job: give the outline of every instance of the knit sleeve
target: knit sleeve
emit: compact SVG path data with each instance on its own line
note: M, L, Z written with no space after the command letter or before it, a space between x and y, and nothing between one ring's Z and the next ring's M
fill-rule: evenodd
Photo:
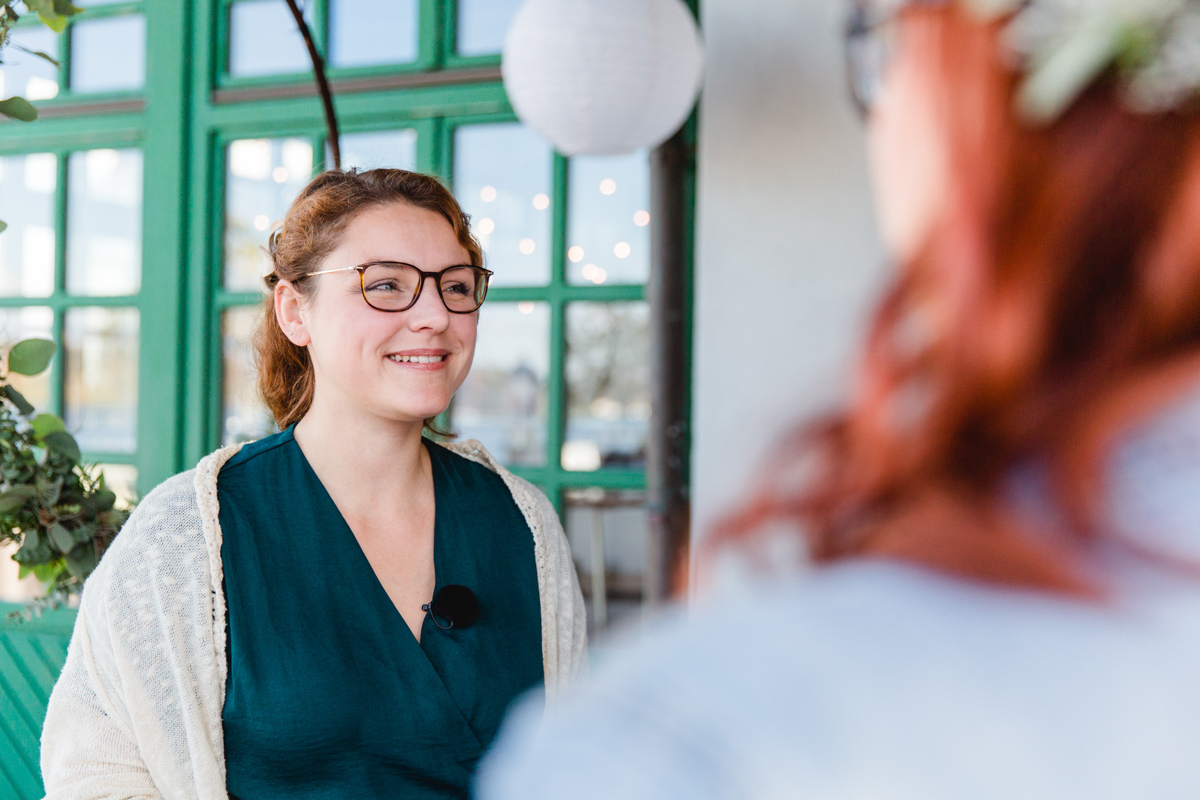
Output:
M586 612L571 549L559 517L546 495L522 479L513 476L514 483L522 484L542 528L537 546L538 568L542 586L544 634L544 656L547 664L554 663L553 681L549 669L546 675L546 690L547 708L553 708L567 691L586 678L588 670Z
M50 698L42 738L42 774L49 800L92 800L124 798L224 798L223 740L221 722L222 693L214 630L214 601L209 552L189 472L165 482L140 504L86 585L64 668Z
M114 664L113 643L107 634L109 613L104 597L108 576L105 571L99 571L88 582L74 628L65 664L49 701L42 737L41 761L47 800L98 800L102 798L157 798L162 796L155 785L139 750L133 725Z

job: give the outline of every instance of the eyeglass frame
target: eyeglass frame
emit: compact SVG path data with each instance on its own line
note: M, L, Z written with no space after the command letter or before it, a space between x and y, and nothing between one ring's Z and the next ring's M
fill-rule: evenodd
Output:
M879 28L894 23L899 13L906 8L923 6L930 7L945 6L948 0L902 0L893 3L882 13L875 13L870 0L853 0L843 28L843 52L846 83L850 98L861 119L866 121L874 104L877 91L868 96L862 81L866 71L861 68L860 59L856 54L862 50L865 42ZM876 73L872 76L876 91L890 58L890 53L888 58L880 59L884 62L876 66Z
M358 271L360 278L360 292L368 307L386 313L398 313L411 309L419 299L427 278L434 278L439 298L448 312L456 314L471 314L479 310L486 298L491 276L495 273L481 266L465 264L451 266L436 272L425 271L407 262L391 261L372 261L361 264L327 270L305 273L304 278L353 270ZM365 269L378 265L398 265L412 268L419 274L420 279L410 303L402 308L394 309L384 309L373 306L367 296L365 285ZM450 308L442 293L441 280L445 273L452 270L466 268L483 272L484 286L483 296L476 307L467 311L457 311Z

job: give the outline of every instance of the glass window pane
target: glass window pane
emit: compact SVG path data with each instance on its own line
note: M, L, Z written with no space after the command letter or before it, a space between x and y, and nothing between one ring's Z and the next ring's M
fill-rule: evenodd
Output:
M457 0L457 52L462 55L476 55L497 54L501 52L507 30L523 0Z
M331 0L329 8L330 30L330 64L335 67L348 67L413 62L418 52L418 0Z
M136 308L70 308L66 313L64 331L65 369L64 392L64 420L84 452L132 453L136 446L139 327L139 313Z
M70 86L71 92L84 93L137 90L145 85L145 18L139 15L129 15L75 23L71 27Z
M66 256L66 287L70 294L92 296L112 296L136 294L140 290L141 270L143 160L139 150L97 149L70 154L68 165L68 206Z
M138 470L134 465L105 463L96 465L97 469L103 472L106 488L114 492L117 496L116 507L121 508L131 508L138 500L137 482Z
M30 338L53 339L53 311L47 307L23 307L17 308L0 309L0 345L5 348L23 339ZM19 392L39 411L52 411L50 405L52 361L51 368L36 376L10 375L9 382ZM9 233L0 234L0 241Z
M59 92L58 67L39 57L18 48L45 53L53 58L58 58L57 34L40 25L11 30L9 45L4 48L4 64L0 68L0 96L5 97L20 95L31 101L56 97Z
M644 283L649 274L649 168L647 152L640 151L626 156L595 156L575 157L570 160L569 176L567 277L570 283Z
M254 365L251 342L253 334L263 313L259 306L247 306L225 310L222 320L222 444L256 440L277 431L274 421L257 394L257 375Z
M588 471L607 466L638 467L643 465L650 412L649 391L649 309L644 302L630 303L572 303L567 306L566 325L567 426L562 455L562 468L574 471Z
M477 344L472 369L456 396L452 409L452 426L465 438L478 439L502 464L543 465L545 460L546 411L548 402L547 385L549 366L550 314L547 304L530 302L502 303L489 301L481 308Z
M595 487L568 490L564 493L565 505L564 525L588 609L589 626L592 632L636 620L641 606L646 559L648 524L644 493L640 491L608 491Z
M54 207L57 178L57 160L54 154L42 153L0 158L0 218L8 223L8 227L0 236L0 296L48 297L53 291L56 249L56 239L54 223Z
M458 127L455 133L454 158L454 185L457 198L472 219L472 229L483 245L487 264L495 273L492 285L543 285L550 279L552 211L550 205L553 158L550 146L540 135L518 123Z
M305 44L293 17L284 0L246 0L234 3L230 11L230 37L229 74L236 77L246 77L311 71L311 61ZM312 24L311 10L314 4L310 2L301 6L311 30Z
M341 151L341 162L344 169L356 167L362 170L378 168L396 168L408 170L416 170L416 131L411 129L367 132L340 135ZM327 149L327 163L332 163L332 158Z
M282 220L291 202L312 177L313 151L311 142L306 139L291 138L287 139L251 139L232 142L227 149L227 168L225 234L225 288L236 291L254 291L263 289L261 279L265 274L266 264L258 247L265 246L273 224Z

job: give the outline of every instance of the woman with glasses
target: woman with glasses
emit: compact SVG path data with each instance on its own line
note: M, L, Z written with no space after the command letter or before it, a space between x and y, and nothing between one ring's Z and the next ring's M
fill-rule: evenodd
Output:
M324 172L302 191L270 243L269 295L257 339L260 391L282 432L250 444L223 448L155 490L142 502L86 586L66 665L51 697L43 737L43 768L48 797L466 798L475 766L495 735L507 706L526 690L545 685L543 707L553 704L585 668L585 628L582 601L564 533L546 496L496 463L478 442L440 444L427 437L470 369L489 276L463 210L436 178L399 170Z
M779 550L773 536L803 543L816 568L763 582L746 596L697 610L687 624L665 626L542 729L518 721L482 770L481 800L557 798L1167 798L1200 796L1200 254L1200 4L1191 0L871 0L854 9L848 53L855 99L864 110L880 227L896 269L864 339L853 392L842 410L785 441L754 491L715 533L715 540L751 560Z

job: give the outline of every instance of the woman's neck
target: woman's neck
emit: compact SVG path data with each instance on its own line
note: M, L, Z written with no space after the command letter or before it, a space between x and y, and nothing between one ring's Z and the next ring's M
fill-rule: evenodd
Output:
M423 422L382 421L377 418L365 419L344 410L332 413L315 399L313 406L295 428L294 436L311 467L344 514L351 516L372 516L410 505L415 494L431 489L431 468L428 454L421 443Z

